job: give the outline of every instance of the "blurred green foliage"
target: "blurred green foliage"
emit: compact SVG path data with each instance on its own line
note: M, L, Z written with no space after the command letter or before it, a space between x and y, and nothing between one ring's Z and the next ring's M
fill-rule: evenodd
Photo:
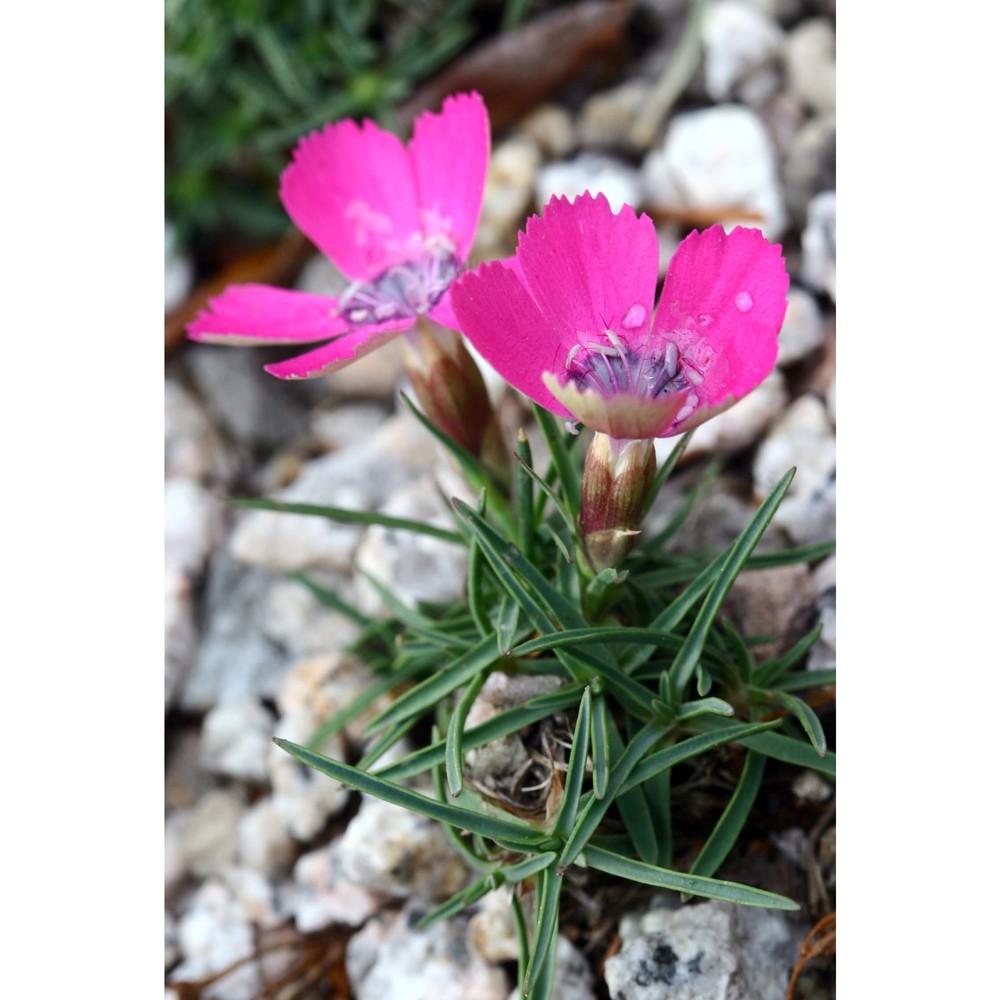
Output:
M479 37L516 24L529 5L522 0L304 0L292 4L273 0L166 0L165 98L166 102L166 208L182 243L202 249L218 229L249 243L277 237L289 224L277 197L278 177L297 138L312 129L339 118L368 116L393 129L393 109L427 78Z

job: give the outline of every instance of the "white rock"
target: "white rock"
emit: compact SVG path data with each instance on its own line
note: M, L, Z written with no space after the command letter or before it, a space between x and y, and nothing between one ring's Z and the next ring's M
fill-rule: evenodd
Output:
M584 103L576 120L582 146L589 149L603 150L630 149L629 133L639 113L648 104L652 88L648 82L640 79L631 79L611 89L593 94Z
M254 782L264 782L267 778L267 762L270 750L273 717L256 699L246 699L217 706L209 712L204 721L201 749L203 767L208 771Z
M783 156L782 172L786 204L796 225L802 227L806 223L809 203L817 193L835 188L836 179L836 116L832 113L814 115L797 127L788 141Z
M628 164L610 157L591 153L582 153L573 160L549 164L539 170L535 184L536 205L540 212L553 196L566 196L571 201L588 190L593 196L602 193L607 197L612 212L617 213L625 203L635 207L642 201L642 188L639 173Z
M419 601L440 602L454 600L463 590L468 564L468 549L426 535L375 525L367 529L357 551L356 566L359 574L368 573L382 584L399 600L413 608ZM391 516L407 518L449 529L454 526L444 509L432 477L426 476L401 488L382 506L380 512ZM368 580L358 579L358 606L362 612L375 616L386 616L390 610Z
M360 510L374 510L387 501L393 493L436 462L435 440L409 415L401 415L388 420L372 439L359 441L340 451L308 462L295 482L275 499ZM353 556L364 529L357 525L336 523L321 517L292 515L266 511L250 511L243 514L229 542L234 556L244 563L283 571L323 569L346 573L351 571Z
M294 917L296 928L303 933L309 933L334 923L358 928L387 902L386 898L370 893L363 887L344 877L337 844L302 855L296 863L293 874L294 882L290 887L286 906Z
M487 894L476 904L476 911L468 921L468 940L471 947L487 962L496 963L517 960L519 952L518 939L512 909L512 887L504 886Z
M194 480L206 485L223 486L230 481L235 471L233 459L225 447L201 403L175 379L167 378L164 387L165 477L169 479L174 477Z
M782 527L798 545L830 540L835 536L835 480L836 446L831 427L822 402L814 396L806 395L796 400L772 429L758 451L754 464L754 493L760 501L791 466L797 467L797 472L785 497L775 515L771 525Z
M194 480L175 477L165 480L164 490L165 567L169 571L173 570L195 576L201 573L209 555L221 541L223 530L220 503Z
M744 0L715 0L706 8L703 29L706 89L713 100L720 101L733 97L738 84L779 56L784 39L783 33L774 20Z
M567 157L573 150L577 143L572 116L559 104L542 104L534 110L519 123L518 130L532 140L547 157L560 159Z
M671 124L662 147L651 151L642 164L642 180L648 204L677 208L689 208L717 212L727 230L738 224L747 225L746 212L758 214L761 220L754 222L769 240L779 239L786 228L786 216L772 143L760 119L749 108L728 104L677 115ZM739 211L727 218L725 212L728 207Z
M802 235L802 246L803 254L801 274L803 281L812 287L827 293L832 300L836 302L836 192L826 191L817 195L809 204L807 225Z
M283 814L290 833L298 840L307 841L320 832L329 818L339 812L347 803L350 793L340 782L300 763L290 754L276 745L272 745L269 752L269 771L275 807ZM284 714L276 726L274 735L301 745L308 744L316 732L321 721L312 710L305 709L298 712ZM337 733L318 749L325 756L339 760L345 759L346 753L342 737Z
M834 112L836 105L835 36L831 23L826 18L814 18L799 24L790 32L785 50L785 64L789 88L809 107L820 112Z
M405 910L396 916L381 914L371 919L348 943L346 959L347 972L357 1000L502 1000L506 1000L509 987L504 971L469 952L465 934L465 922L461 917L439 922L424 931L413 929L417 912Z
M198 638L194 618L194 604L191 579L185 573L166 571L165 576L165 608L164 617L165 639L165 705L169 706L187 674L196 655Z
M798 944L786 917L779 913L711 901L672 909L654 908L636 922L622 923L623 948L605 962L605 976L610 996L626 1000L719 1000L723 998L763 1000L783 1000Z
M833 795L833 787L816 772L804 769L792 782L792 792L798 799L808 802L825 802Z
M836 422L836 375L834 374L831 378L826 388L825 395L827 406L827 411L831 421L835 426Z
M272 927L279 918L272 904L270 888L262 878L244 872L227 872L225 879L210 879L200 886L178 923L177 940L184 961L171 972L170 982L176 984L197 981L213 975L253 954L255 949L255 926ZM247 961L215 983L202 994L208 1000L254 1000L260 996L266 980L272 980L287 968L292 957L286 950L263 955L260 961Z
M356 403L339 403L331 408L318 408L310 414L310 423L312 435L328 450L335 451L347 447L361 440L366 440L375 435L389 417L384 407L374 402L360 402Z
M820 637L810 650L807 666L808 670L817 670L834 669L836 665L836 599L835 590L831 588L823 593L817 603L819 615L819 623L822 627Z
M715 416L696 428L685 454L689 458L701 454L735 453L754 444L783 410L788 399L784 376L775 368L759 386L727 410ZM657 454L660 459L665 458L675 442L670 439L657 439Z
M834 554L824 560L813 569L813 583L818 593L822 593L836 585L836 555Z
M410 811L364 795L361 809L350 822L338 847L344 876L369 890L400 898L415 896L427 900L442 899L458 891L468 881L469 873L460 855L436 822Z
M175 228L168 218L164 226L165 238L165 313L169 313L182 304L189 294L193 284L194 270L193 263L189 255L182 252L178 245Z
M518 229L523 227L525 216L529 211L535 176L541 163L541 154L537 145L526 135L518 135L496 146L491 156L486 179L481 213L475 239L473 254L477 259L490 259L513 252Z
M213 874L236 861L237 829L246 809L243 796L235 791L226 789L212 789L204 795L178 820L176 847L185 869L200 877Z
M275 581L268 595L260 624L264 635L296 655L310 655L348 644L358 635L359 626L337 610L325 606L306 586L295 580L280 579ZM356 603L353 581L339 575L314 573L310 576L315 582L329 588L352 603Z
M803 289L792 287L788 294L788 306L785 319L779 335L779 348L778 365L784 367L801 360L816 350L823 344L824 338L822 318L819 307L812 295Z
M284 873L291 861L296 845L290 833L285 814L272 797L268 796L255 803L246 812L240 822L237 832L238 854L241 864L251 870L269 877Z
M302 268L295 283L295 289L314 295L333 296L338 295L346 289L350 283L340 270L324 254L316 253L310 257Z

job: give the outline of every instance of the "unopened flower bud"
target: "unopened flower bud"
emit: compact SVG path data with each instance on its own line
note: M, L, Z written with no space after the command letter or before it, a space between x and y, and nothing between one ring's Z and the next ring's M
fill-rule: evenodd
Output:
M655 476L656 468L655 450L651 439L619 440L596 432L587 453L583 476L580 519L585 553L595 572L620 565L632 547L639 532L647 498Z

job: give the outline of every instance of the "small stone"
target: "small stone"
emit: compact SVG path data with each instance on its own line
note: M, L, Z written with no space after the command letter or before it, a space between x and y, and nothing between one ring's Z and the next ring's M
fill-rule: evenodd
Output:
M817 195L809 204L807 225L802 235L803 255L801 273L802 280L812 287L829 295L831 300L836 301L836 195L834 191L826 191Z
M412 608L419 602L446 602L455 600L463 589L468 565L468 549L423 534L374 525L366 530L357 551L356 566L359 574L369 574L381 583L399 600ZM446 513L432 477L425 476L399 489L381 508L381 513L450 529L454 525ZM363 613L384 618L391 611L366 579L358 582L358 606Z
M175 228L168 218L165 222L165 313L170 313L184 302L193 287L194 267L190 256L182 251L178 242Z
M358 441L370 439L384 424L390 416L383 406L373 402L360 402L356 403L338 403L328 408L317 408L310 415L310 424L313 437L327 450L335 451L348 447Z
M703 30L706 88L713 100L722 101L735 96L739 84L749 82L755 75L759 81L761 72L767 64L777 61L785 36L773 19L743 0L717 0L706 7ZM772 73L768 90L777 89L777 76ZM759 104L767 95L758 88L755 92Z
M171 705L193 662L197 651L198 639L194 616L194 603L191 580L186 574L168 570L165 574L165 610L164 617L165 639L165 707Z
M388 419L374 437L356 442L343 450L309 461L293 484L279 493L275 499L360 510L377 510L393 493L437 462L434 439L408 414ZM348 574L364 528L354 524L337 523L325 518L264 511L248 511L240 517L230 543L233 554L244 563L282 571L319 569Z
M221 542L223 533L223 516L219 502L194 480L174 477L164 481L164 494L165 566L168 572L176 571L194 578L200 575L208 557Z
M818 112L835 112L836 103L835 32L829 21L823 18L814 18L799 24L790 32L785 49L785 65L789 87L807 106Z
M648 104L652 87L647 81L633 78L611 89L594 94L585 101L578 116L577 123L581 144L584 148L604 151L627 150L631 147L629 134L641 110Z
M359 625L337 610L326 606L299 580L278 579L274 582L264 606L261 628L265 637L297 656L317 653L349 644L359 634ZM354 582L338 574L328 573L314 573L309 575L313 581L340 595L352 603L357 603L353 596Z
M245 699L217 706L206 716L203 727L202 754L202 766L209 771L252 782L264 782L267 777L267 761L271 744L271 733L274 721L270 713L255 699Z
M226 449L202 404L174 378L167 377L164 387L165 419L164 425L165 439L165 478L189 479L210 487L223 488L231 481L236 471L233 457Z
M186 870L201 878L215 873L236 861L237 829L246 809L242 794L226 789L215 789L206 793L184 816L178 823L176 846Z
M519 135L497 145L491 156L484 191L482 207L473 252L476 259L490 259L512 253L516 242L516 234L529 209L536 174L541 163L541 154L537 145L525 135Z
M255 952L255 926L272 927L278 918L271 901L271 892L265 881L251 873L229 872L224 879L214 877L200 886L178 923L177 938L183 962L170 973L169 984L192 983L212 976L236 964L233 971L215 982L201 993L205 1000L255 1000L261 996L267 982L272 981L289 967L292 957L285 949L263 955L259 960L247 961Z
M251 806L240 821L237 834L239 860L245 867L268 877L275 877L285 872L295 852L295 842L289 832L285 814L269 795Z
M727 410L713 417L695 429L685 454L689 459L702 454L731 454L749 447L758 441L768 427L781 413L786 405L788 397L784 377L779 370L773 370L758 387Z
M780 239L786 227L786 216L772 143L761 121L753 111L740 105L727 104L677 115L671 123L662 148L651 151L643 161L642 178L647 204L675 209L690 209L714 213L728 230L736 225L756 225L769 240Z
M793 466L798 470L772 521L772 526L783 528L795 543L801 545L827 541L835 537L835 491L836 442L823 404L816 396L806 395L796 400L775 424L758 450L754 463L754 491L758 500L762 500L779 479Z
M408 909L394 916L384 913L374 917L350 939L347 948L346 967L356 1000L415 1000L420 997L441 1000L506 1000L509 989L506 975L502 970L469 951L466 939L466 919L461 916L436 923L426 930L417 930L414 926L422 910Z
M573 160L548 164L539 170L535 184L536 205L541 211L553 196L565 196L571 201L586 191L595 196L600 193L606 195L612 212L618 213L625 204L633 206L640 205L642 198L642 188L638 172L627 164L607 156L591 153L582 153Z
M804 770L794 780L792 784L792 793L801 801L814 803L828 801L833 794L833 787L816 772L809 770Z
M415 896L427 900L442 899L456 892L468 881L469 873L461 857L436 822L413 812L364 795L360 810L349 824L339 845L339 853L345 877L369 890L400 898Z
M707 1000L711 998L752 998L756 1000L785 1000L788 978L796 957L798 939L785 915L776 912L713 902L683 906L677 910L653 909L638 921L639 934L626 938L622 924L623 948L605 962L605 976L610 996L624 1000Z
M512 887L505 886L485 895L477 904L476 911L469 919L468 940L471 947L487 962L494 963L517 960L519 953L518 938L512 910Z
M786 203L795 225L801 229L807 222L809 204L816 195L823 191L834 189L836 180L836 119L833 113L812 117L795 130L783 158L782 170Z
M576 146L577 141L572 118L565 108L556 104L544 104L539 106L519 123L518 130L534 142L541 151L549 158L562 159L568 156Z
M788 306L784 322L779 335L779 354L777 363L781 368L793 364L807 357L823 345L824 337L822 318L819 307L812 295L803 289L792 287L788 294Z
M836 597L835 588L830 588L822 593L817 603L818 615L818 622L821 626L820 637L810 650L807 666L810 671L832 669L836 668Z
M809 628L817 596L809 567L803 564L797 564L741 572L733 584L724 606L724 614L732 620L742 634L749 636L776 636L774 641L754 648L754 654L758 662L785 653Z
M310 933L334 923L357 928L387 903L386 898L369 892L363 887L344 877L337 843L303 855L296 862L293 874L294 884L290 886L286 906L294 917L296 928L302 933Z

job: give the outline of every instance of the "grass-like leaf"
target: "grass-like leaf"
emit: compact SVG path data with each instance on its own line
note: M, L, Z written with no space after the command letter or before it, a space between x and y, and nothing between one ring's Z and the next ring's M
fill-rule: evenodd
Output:
M588 867L619 877L691 895L740 904L795 912L800 909L799 905L785 896L737 883L673 871L630 859L619 854L590 844L586 849L584 860Z
M649 754L636 766L629 777L622 784L621 791L626 791L643 783L664 770L730 742L738 742L747 737L771 730L780 725L780 720L770 720L765 722L749 723L725 724L714 732L701 734L683 740L671 747Z
M591 737L591 747L593 767L592 779L594 796L601 800L607 792L610 770L609 721L607 701L603 694L599 694L594 698Z
M814 711L804 700L779 690L772 690L771 696L797 719L818 754L825 755L827 750L827 742L821 722Z
M405 693L368 725L365 732L369 735L384 727L392 725L404 719L423 713L495 662L498 656L495 637L488 636L455 659L448 667L421 682Z
M832 540L788 549L779 552L755 554L747 560L746 569L750 570L806 563L813 564L821 561L834 553L836 549L836 542Z
M778 681L775 687L781 690L792 692L817 687L832 685L836 683L836 672L834 668L798 672L787 676Z
M832 778L836 775L836 755L831 750L821 757L811 744L778 732L766 732L755 735L746 736L735 739L741 745L764 754L775 759L798 766L815 770ZM704 715L692 721L691 728L706 732L717 732L728 724L718 716Z
M446 743L445 763L449 792L453 797L461 793L463 785L463 752L462 739L465 721L475 699L489 674L484 670L473 679L460 699L449 721Z
M519 546L529 560L532 556L535 537L534 510L534 480L538 478L532 467L532 458L530 445L522 427L519 431L515 455L517 462L515 473L515 489L516 511Z
M679 438L667 458L659 468L654 477L644 506L643 519L647 515L663 485L676 466L690 442L694 432L689 430Z
M546 839L546 834L521 824L460 808L431 798L423 794L367 773L342 762L333 760L287 740L275 738L274 742L301 762L356 790L454 827L476 833L503 845L516 845L515 849L528 853Z
M573 519L579 514L581 504L580 493L581 475L572 458L566 445L565 434L559 428L557 419L553 414L533 402L532 407L538 424L547 442L566 502Z
M744 826L761 784L766 758L761 754L751 751L747 753L743 770L737 786L722 815L689 870L692 875L710 876L715 873L735 844Z
M554 864L539 873L537 881L537 900L534 925L534 939L526 971L523 988L524 994L530 997L545 968L550 945L554 943L557 936L559 914L558 906L563 877Z
M819 638L822 632L822 625L817 625L796 642L782 657L766 661L753 673L753 682L757 687L767 688L772 686L799 662L804 657Z
M417 929L426 929L442 919L446 919L460 912L480 899L494 888L491 875L485 875L474 883L461 890L423 916L416 924Z
M713 621L729 591L760 538L766 529L790 485L795 472L794 467L782 477L755 513L748 525L728 550L728 555L704 602L680 652L674 662L671 672L671 682L676 700L679 701L699 659Z
M422 534L458 545L465 545L464 539L457 533L431 524L377 513L344 509L304 503L278 501L262 498L233 498L226 501L230 506L241 509L253 509L320 517L340 523L349 523L367 525L380 525L387 528Z
M517 602L508 592L502 595L497 609L496 628L496 639L498 651L502 656L512 656L512 648L518 631L520 615L520 608Z
M588 686L584 691L580 705L564 783L562 800L552 830L554 836L563 837L568 834L575 820L577 809L579 804L589 747L591 718L591 692Z

